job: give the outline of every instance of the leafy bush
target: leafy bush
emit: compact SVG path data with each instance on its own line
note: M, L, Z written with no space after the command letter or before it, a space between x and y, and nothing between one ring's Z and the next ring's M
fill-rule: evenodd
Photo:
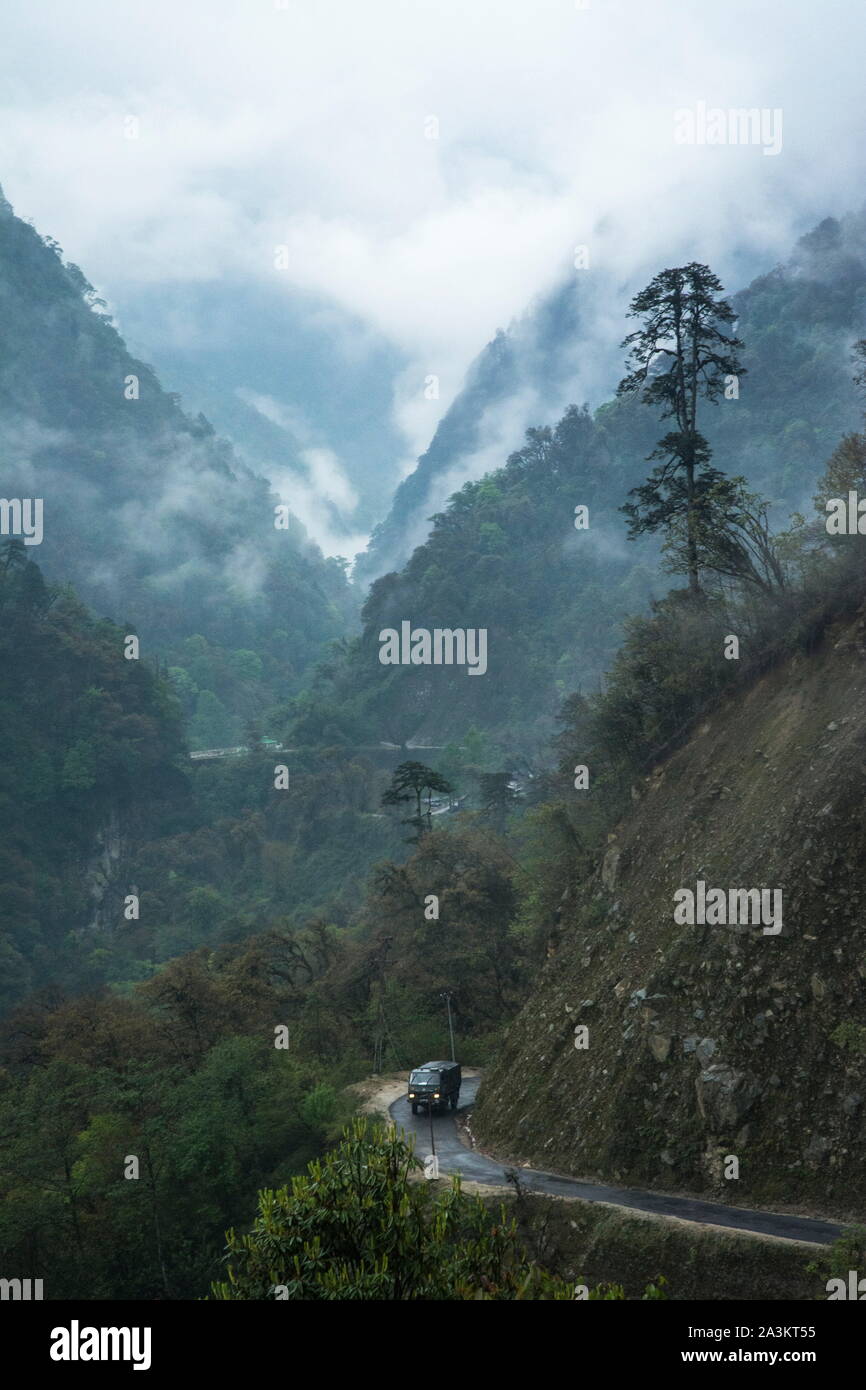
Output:
M372 1128L361 1118L347 1129L336 1151L308 1165L308 1176L294 1178L290 1187L259 1193L259 1214L249 1235L228 1234L228 1278L213 1285L213 1298L223 1300L284 1298L314 1300L378 1299L467 1300L567 1299L573 1297L573 1287L533 1265L517 1241L515 1224L506 1220L504 1208L493 1214L479 1197L466 1197L457 1178L443 1196L434 1195L428 1183L412 1182L412 1175L422 1167L411 1146L392 1129Z

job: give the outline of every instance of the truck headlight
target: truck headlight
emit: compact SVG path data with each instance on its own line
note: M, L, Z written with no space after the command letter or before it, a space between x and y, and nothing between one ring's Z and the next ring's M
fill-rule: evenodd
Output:
M411 1093L410 1091L409 1096L410 1097L408 1098L413 1099L415 1098L415 1093Z
M434 1093L434 1099L439 1099L440 1097L440 1093Z

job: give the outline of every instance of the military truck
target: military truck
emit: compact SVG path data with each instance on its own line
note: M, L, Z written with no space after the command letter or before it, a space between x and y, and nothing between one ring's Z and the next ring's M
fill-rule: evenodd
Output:
M408 1099L411 1104L413 1114L417 1114L420 1109L431 1111L447 1110L449 1103L452 1109L457 1109L461 1080L461 1066L454 1061L430 1061L411 1072L408 1087Z

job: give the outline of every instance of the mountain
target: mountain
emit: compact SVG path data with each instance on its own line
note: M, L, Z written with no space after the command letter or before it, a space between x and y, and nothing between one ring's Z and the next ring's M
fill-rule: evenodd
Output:
M688 742L634 783L632 810L611 828L595 869L561 897L546 962L482 1087L472 1124L477 1141L498 1155L553 1171L602 1176L620 1183L713 1194L732 1204L810 1204L844 1216L862 1206L866 1079L866 953L861 876L866 840L864 805L866 605L858 582L855 612L723 700L696 722ZM777 934L760 925L687 925L675 921L675 893L715 888L778 891Z
M803 503L813 461L830 452L840 429L856 424L855 399L845 367L848 346L866 326L866 212L827 219L798 242L787 262L760 276L730 298L740 316L738 331L746 345L744 360L748 371L737 398L706 408L702 427L716 450L719 467L746 474L751 482L789 507ZM622 373L622 355L610 328L611 305L621 305L623 338L628 330L625 288L609 270L572 272L507 332L500 332L475 360L463 388L440 423L429 449L397 490L388 517L374 530L367 553L357 559L355 575L370 580L388 570L399 570L430 532L431 518L463 482L476 480L518 446L525 429L559 419L569 402L605 401ZM619 444L625 452L657 437L639 428L631 437L621 434Z
M399 574L386 575L374 583L363 610L363 631L329 667L314 708L302 700L303 722L288 731L288 738L318 743L343 727L345 741L357 735L358 722L373 736L400 744L460 742L473 726L485 731L510 753L542 752L551 735L556 708L569 691L595 688L619 644L621 621L652 596L657 554L653 545L627 546L617 508L639 475L640 454L628 463L611 452L609 431L585 410L570 409L556 427L530 431L524 448L479 482L465 484L434 522L432 533ZM474 678L458 666L381 665L381 632L400 629L405 620L420 628L475 628L486 632L487 669ZM576 530L575 506L589 503L590 529Z
M3 487L6 498L42 498L45 534L39 549L40 566L49 580L71 581L88 605L139 634L146 652L161 654L176 670L198 742L238 742L245 722L299 684L305 670L329 640L345 633L354 606L342 564L325 559L294 516L277 530L274 495L266 479L253 473L201 415L194 419L184 413L176 396L163 390L151 368L131 356L79 268L63 263L60 248L18 218L4 198L0 204L0 304L5 329L0 355L0 439L4 453Z
M571 406L555 426L536 426L503 466L465 484L432 519L430 533L401 568L374 581L363 610L363 632L331 670L332 688L305 724L305 737L316 738L316 720L333 730L354 715L364 720L369 736L401 742L459 742L473 727L488 734L508 766L516 753L538 755L551 735L556 710L566 693L599 689L622 639L624 618L642 611L665 587L655 541L628 542L620 507L649 471L647 457L666 428L653 412L631 398L614 398L592 412ZM714 449L714 463L732 475L742 474L770 503L774 525L783 527L793 509L808 509L821 467L843 434L857 427L860 410L849 364L851 344L866 333L866 214L827 220L800 241L787 265L759 278L734 299L746 370L733 397L701 407L700 422ZM408 620L415 628L481 628L487 633L488 671L475 679L453 666L379 665L380 634ZM486 372L500 387L517 369L506 337L484 359L473 389L480 393ZM465 441L478 425L469 394L454 405L436 438ZM588 528L575 529L578 506L588 507ZM426 485L419 469L401 494Z
M181 392L190 410L204 412L219 432L232 439L236 452L253 471L284 483L295 511L320 543L329 538L328 553L351 555L388 506L400 474L404 443L392 422L393 382L406 365L403 354L335 305L283 286L241 284L229 279L215 284L173 284L170 289L148 285L145 292L124 286L116 308L126 338L146 360L158 360L162 374Z
M52 589L20 545L7 543L0 555L0 707L7 746L0 767L0 954L0 1012L33 990L60 983L69 990L96 985L113 936L124 929L124 895L135 891L120 874L126 844L169 829L189 808L189 788L180 760L185 753L177 700L149 663L124 658L124 630L90 615L67 589Z
M744 474L764 495L787 508L809 506L816 472L837 443L841 434L859 427L861 407L852 383L850 345L866 333L866 210L837 219L828 217L797 243L789 261L754 280L731 299L739 318L736 331L745 344L743 358L747 371L737 400L724 400L706 410L704 429L715 451L715 464L729 472Z
M578 348L582 330L581 294L576 277L572 277L487 344L470 368L464 385L440 422L429 447L413 471L398 487L386 517L373 531L367 551L356 558L355 579L369 582L385 571L400 568L429 532L429 520L467 480L475 479L496 466L518 444L526 428L542 419L557 418L573 396Z

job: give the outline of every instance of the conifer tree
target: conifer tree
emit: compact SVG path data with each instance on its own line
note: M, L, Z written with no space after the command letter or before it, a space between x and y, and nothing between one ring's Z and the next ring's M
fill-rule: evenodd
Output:
M743 343L726 329L737 317L729 302L722 297L722 284L708 266L693 262L684 267L663 270L631 302L629 316L643 319L642 326L626 337L622 346L629 349L626 375L618 386L618 395L639 394L643 403L661 407L661 419L673 419L676 427L661 439L649 459L659 461L645 483L630 492L637 499L622 508L629 518L631 536L668 528L677 518L685 517L687 572L691 594L700 594L699 531L711 524L712 508L726 500L726 478L709 464L713 452L697 426L698 400L718 400L727 378L745 375L737 354Z

